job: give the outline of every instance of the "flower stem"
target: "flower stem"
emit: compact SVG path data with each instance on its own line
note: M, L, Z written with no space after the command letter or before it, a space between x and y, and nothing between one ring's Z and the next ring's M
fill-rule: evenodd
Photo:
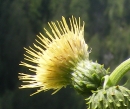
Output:
M130 58L128 59L120 64L121 65L117 66L115 70L111 73L109 77L109 82L108 80L107 85L108 87L112 86L117 85L117 84L122 78L130 69Z

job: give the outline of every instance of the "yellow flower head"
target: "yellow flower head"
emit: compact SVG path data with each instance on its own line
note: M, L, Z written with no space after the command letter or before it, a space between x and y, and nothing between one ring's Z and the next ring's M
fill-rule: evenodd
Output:
M47 38L40 33L40 36L37 36L36 44L34 44L34 47L25 48L26 51L25 56L25 62L21 62L20 66L21 65L25 66L29 68L29 70L33 72L31 76L31 74L18 73L20 74L19 79L25 83L27 84L21 85L20 89L21 88L34 88L39 87L39 89L36 93L40 92L41 91L45 91L51 89L55 90L55 92L68 85L71 84L71 72L72 74L75 67L80 61L88 59L89 54L88 51L88 47L84 39L84 23L83 21L83 26L80 25L80 18L77 20L75 17L71 16L73 17L69 19L70 23L70 27L67 23L64 17L62 17L62 21L58 21L55 23L53 22L49 23L49 25L52 31L51 33L49 32L45 29L48 38Z

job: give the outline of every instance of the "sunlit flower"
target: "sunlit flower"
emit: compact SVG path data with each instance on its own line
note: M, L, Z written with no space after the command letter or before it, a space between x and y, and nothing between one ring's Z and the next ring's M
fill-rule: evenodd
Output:
M32 74L18 73L20 74L19 79L23 81L25 83L19 88L39 88L36 93L40 92L41 91L46 91L51 89L55 90L54 93L61 89L62 87L66 87L67 85L71 84L71 75L74 71L73 70L79 62L83 60L87 60L89 56L88 47L84 39L84 21L81 27L80 21L81 22L79 17L78 21L75 17L72 16L69 20L70 25L68 25L64 17L62 17L62 21L58 21L55 23L53 22L49 23L50 28L52 32L48 32L45 28L46 35L47 33L48 38L44 36L40 33L40 34L37 38L36 42L33 47L25 48L26 51L24 60L26 60L19 65L21 65L29 68L30 71L32 71Z

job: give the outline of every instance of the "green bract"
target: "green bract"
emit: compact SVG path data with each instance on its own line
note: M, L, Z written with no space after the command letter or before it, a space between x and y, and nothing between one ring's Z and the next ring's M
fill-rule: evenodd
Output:
M98 64L98 63L87 60L83 60L85 61L82 61L79 63L78 64L75 68L74 72L72 74L72 84L73 86L80 94L89 96L93 93L91 92L97 90L101 85L102 87L102 80L104 76L108 74L108 71L104 69L103 65Z
M87 99L88 109L130 109L130 90L129 90L126 88L122 86L114 86L107 89L104 89L98 90L94 92L93 92L92 96L91 96Z

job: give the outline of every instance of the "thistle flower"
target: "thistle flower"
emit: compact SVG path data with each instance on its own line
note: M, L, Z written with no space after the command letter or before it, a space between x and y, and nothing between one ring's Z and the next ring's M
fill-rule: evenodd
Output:
M55 23L53 22L49 23L52 32L51 33L44 29L48 37L48 38L44 36L40 33L40 34L41 35L37 36L36 42L33 47L25 48L26 53L23 55L25 56L24 61L26 62L21 62L20 65L27 67L31 72L32 70L32 74L18 73L20 74L19 78L24 84L19 88L39 88L36 92L31 95L41 92L39 91L46 91L51 89L55 90L54 93L55 93L63 87L65 87L68 85L72 85L76 91L78 91L80 94L89 96L87 99L88 109L129 109L130 107L130 90L124 87L120 86L117 85L117 84L124 74L130 70L130 59L128 59L122 63L109 75L109 71L105 69L103 65L98 64L97 62L93 62L89 60L89 57L88 46L85 42L84 37L84 21L82 27L80 23L80 18L77 20L75 17L71 16L73 17L69 19L70 23L70 27L67 23L64 17L62 17L62 21L58 21Z
M51 89L55 90L54 93L61 89L62 87L66 87L67 85L71 85L81 94L90 96L88 95L92 94L92 90L95 90L102 85L102 79L107 73L108 75L108 71L104 69L104 67L96 62L89 61L89 57L88 46L85 42L84 37L84 21L82 27L80 23L80 18L77 20L75 17L71 16L73 17L69 19L70 23L70 29L64 17L62 17L62 21L54 23L54 22L49 23L49 25L52 31L52 34L45 29L48 38L47 38L40 33L40 36L37 36L38 39L36 40L37 44L34 44L34 47L25 48L26 51L25 58L24 58L26 61L19 64L29 68L29 70L33 72L32 74L18 73L20 74L19 79L26 83L27 84L21 85L20 89L21 88L34 88L38 87L39 89L36 93L40 92L41 91L46 91Z
M71 84L71 73L72 75L74 69L79 62L83 60L88 60L89 56L88 47L84 39L84 21L82 27L80 23L80 18L77 20L75 17L71 16L73 17L69 19L70 23L70 29L64 17L62 17L62 21L57 21L55 24L54 22L48 23L51 29L52 33L52 34L45 29L44 29L48 37L49 38L47 38L40 33L39 37L38 35L36 41L36 42L33 47L25 48L26 53L24 54L25 58L24 57L25 62L21 62L20 65L30 68L28 69L34 73L30 74L20 73L19 79L23 81L23 82L27 84L22 84L20 88L34 88L38 87L39 88L36 93L40 92L41 91L46 91L52 89L56 91L54 93L61 89L62 87L66 87L67 85Z

